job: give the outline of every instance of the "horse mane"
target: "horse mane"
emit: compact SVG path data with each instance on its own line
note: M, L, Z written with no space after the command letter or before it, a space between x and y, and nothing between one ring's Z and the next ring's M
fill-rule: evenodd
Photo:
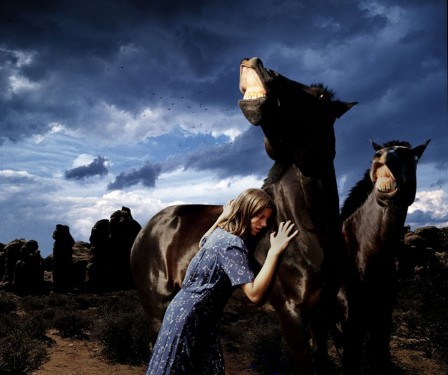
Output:
M383 148L395 146L400 146L410 148L412 148L411 144L409 142L396 140L392 140L383 144L382 147Z
M370 178L370 169L368 169L361 180L357 182L355 186L351 190L343 204L340 215L341 219L344 220L354 213L366 200L370 194L373 189L373 184ZM411 144L405 141L392 140L380 145L383 148L397 146L412 148Z
M310 87L312 87L320 89L327 95L330 100L333 100L335 97L335 93L334 91L330 89L322 83L314 83L316 84L311 84Z
M271 168L266 179L265 178L264 182L262 186L262 190L267 188L271 185L280 180L280 179L287 170L290 167L291 163L281 163L276 161Z
M370 168L365 173L363 178L359 181L356 184L351 190L344 203L342 207L340 216L341 220L345 220L359 208L366 200L370 194L374 186L370 178Z

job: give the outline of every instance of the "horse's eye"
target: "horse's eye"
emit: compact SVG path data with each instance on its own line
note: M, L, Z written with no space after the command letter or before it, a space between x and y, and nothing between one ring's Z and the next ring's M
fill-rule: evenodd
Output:
M324 99L324 94L320 94L319 97L319 99Z

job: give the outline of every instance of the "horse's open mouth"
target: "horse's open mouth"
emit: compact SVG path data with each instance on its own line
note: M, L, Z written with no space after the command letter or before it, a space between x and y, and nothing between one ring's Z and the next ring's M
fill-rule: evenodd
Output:
M253 100L266 97L266 90L256 71L252 68L243 64L240 67L240 92L244 95L243 100Z
M380 193L387 194L394 194L397 190L397 183L391 171L386 165L382 164L374 164L373 169L372 176L372 180L374 183L376 188Z

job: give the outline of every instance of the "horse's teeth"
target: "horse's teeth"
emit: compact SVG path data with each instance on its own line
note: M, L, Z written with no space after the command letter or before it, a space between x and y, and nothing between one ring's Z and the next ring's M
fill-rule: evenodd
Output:
M377 188L380 192L387 193L392 192L396 190L396 181L390 178L386 177L381 177L377 179L376 184Z
M255 87L257 88L249 88L245 91L243 100L244 98L245 100L249 99L255 99L266 96L266 94L265 90L259 87Z

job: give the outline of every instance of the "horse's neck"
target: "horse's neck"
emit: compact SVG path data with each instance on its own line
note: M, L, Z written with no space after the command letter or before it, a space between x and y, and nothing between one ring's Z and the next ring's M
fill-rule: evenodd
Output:
M314 230L320 225L327 225L329 222L338 221L339 203L336 181L333 168L328 168L326 174L322 176L314 177L304 176L295 165L291 165L279 180L271 185L269 188L278 209L278 221L289 219L293 220L300 226Z
M339 215L339 207L336 181L333 167L329 169L324 177L308 177L303 175L295 165L289 167L279 180L271 184L268 189L274 199L277 209L277 222L291 220L299 231L299 235L288 245L293 251L286 252L282 261L290 265L297 265L303 273L305 269L320 270L325 259L331 264L334 254L338 254L337 248L341 245L341 229ZM265 236L263 244L259 248L268 248L269 237Z
M362 206L349 218L350 224L358 234L358 236L363 238L370 243L375 243L377 248L383 248L389 244L394 245L399 240L406 217L407 213L407 206L401 206L397 204L393 204L388 206L380 206L376 200L374 194L370 194Z

